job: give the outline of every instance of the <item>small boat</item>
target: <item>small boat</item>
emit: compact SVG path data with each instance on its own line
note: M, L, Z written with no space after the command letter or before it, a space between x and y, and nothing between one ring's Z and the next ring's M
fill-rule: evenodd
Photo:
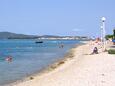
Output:
M40 38L39 38L34 42L37 43L43 43L43 40Z
M43 43L43 41L37 41L34 43Z

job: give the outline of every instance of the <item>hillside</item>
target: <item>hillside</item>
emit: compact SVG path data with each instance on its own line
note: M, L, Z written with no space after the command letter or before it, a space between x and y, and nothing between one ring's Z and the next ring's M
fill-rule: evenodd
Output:
M0 39L31 39L44 38L48 39L47 38L49 39L52 38L56 39L54 38L59 39L75 39L84 40L88 40L90 39L86 36L63 36L49 35L44 35L40 36L36 35L30 35L20 34L9 32L0 32Z
M8 32L0 32L0 39L29 39L38 38L38 36L30 35L19 34Z

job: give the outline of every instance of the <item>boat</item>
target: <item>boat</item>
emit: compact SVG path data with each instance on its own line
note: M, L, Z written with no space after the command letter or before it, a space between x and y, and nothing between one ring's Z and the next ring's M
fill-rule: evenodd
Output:
M37 41L34 43L43 43L43 41Z
M43 43L43 40L40 38L39 38L34 42L37 43Z

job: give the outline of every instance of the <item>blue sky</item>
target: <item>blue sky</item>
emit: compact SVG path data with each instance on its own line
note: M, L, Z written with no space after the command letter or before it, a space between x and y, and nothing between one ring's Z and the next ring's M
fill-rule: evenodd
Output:
M106 30L107 34L112 34L112 30L115 26L115 0L0 0L0 31L8 31L18 33L30 34L43 35L79 35L94 36L98 36L100 35L101 17L106 17Z

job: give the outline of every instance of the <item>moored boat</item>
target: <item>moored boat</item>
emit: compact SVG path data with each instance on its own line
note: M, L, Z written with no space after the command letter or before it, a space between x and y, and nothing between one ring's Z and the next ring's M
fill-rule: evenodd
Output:
M37 41L34 43L43 43L43 41Z

